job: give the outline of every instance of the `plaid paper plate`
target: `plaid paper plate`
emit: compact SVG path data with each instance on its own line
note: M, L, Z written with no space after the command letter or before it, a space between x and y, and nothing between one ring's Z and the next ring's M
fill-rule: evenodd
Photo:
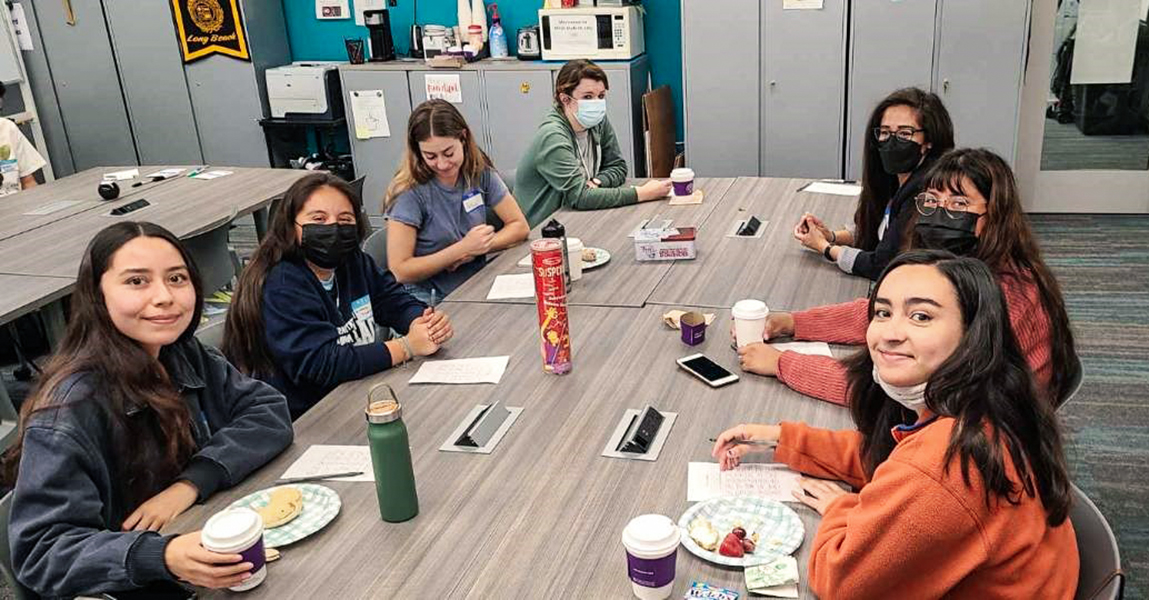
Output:
M801 546L806 532L802 521L792 509L777 501L751 496L725 496L697 503L687 509L678 521L682 543L691 553L705 560L722 565L740 567L768 563L779 556L791 554ZM742 526L750 536L758 532L759 538L756 550L740 558L730 557L700 547L689 535L689 524L699 516L705 518L719 534L719 544L736 525Z
M330 488L320 485L307 483L288 486L279 486L255 492L232 503L229 508L241 507L254 508L266 506L270 499L270 493L278 487L296 487L302 492L304 506L302 512L293 520L279 527L264 530L264 543L266 548L276 548L294 543L322 529L337 516L341 507L341 501L337 493Z
M610 261L611 255L607 250L599 248L586 248L595 253L595 261L583 261L582 269L585 271L599 267ZM532 256L529 254L516 263L521 267L531 267Z

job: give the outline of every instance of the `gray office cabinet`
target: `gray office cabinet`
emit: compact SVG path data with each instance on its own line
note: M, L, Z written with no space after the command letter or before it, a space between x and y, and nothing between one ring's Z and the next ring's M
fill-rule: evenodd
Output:
M645 140L643 121L642 95L648 90L648 64L645 54L628 63L599 63L605 72L611 85L607 95L607 115L616 134L621 154L627 159L628 177L646 173Z
M407 73L403 71L341 70L342 87L352 155L357 176L366 176L363 191L364 208L371 215L381 215L381 206L386 189L404 156L407 120L413 109L409 92ZM356 137L353 108L350 98L353 93L378 91L383 93L390 136L362 139Z
M825 0L821 10L786 10L781 0L763 0L761 19L761 175L775 177L804 177L823 178L840 176L842 169L843 106L845 90L846 0Z
M751 176L759 173L759 142L760 0L682 0L684 119L687 165L706 176Z
M488 153L498 171L505 173L517 168L518 162L526 148L522 141L532 139L539 124L553 106L553 90L551 71L545 69L516 71L487 71L483 73L486 102Z
M873 108L892 91L911 86L930 91L933 70L934 36L939 0L870 0L860 4L856 3L850 17L850 69L848 103L845 127L846 145L846 178L860 180L862 173L862 155L865 136L872 135L866 128Z
M169 4L158 2L140 2L136 0L103 0L111 40L119 65L119 74L139 158L141 164L198 164L204 162L177 38L173 33L171 8Z
M244 0L241 5L251 60L247 62L216 54L185 65L188 83L205 162L209 164L260 167L270 167L265 138L257 121L268 114L267 107L265 72L267 68L286 64L291 61L283 13L282 3L263 0Z
M54 175L58 178L73 174L76 170L73 163L67 137L46 55L43 51L44 43L41 35L35 4L29 0L19 3L24 7L29 33L33 40L34 51L23 51L25 65L49 155L45 157L52 165ZM11 114L12 110L5 110Z
M128 119L101 3L97 2L71 2L76 24L68 25L64 9L66 2L36 2L38 23L43 42L42 48L51 74L53 88L66 131L74 168L80 170L101 165L137 164L137 156Z
M954 123L957 146L989 147L1012 163L1014 155L1028 30L1030 3L1024 0L945 0L941 3L935 74L935 90L943 99Z
M485 151L489 151L485 126L485 116L483 108L483 92L478 71L429 70L410 70L408 77L412 109L428 99L426 83L427 76L450 75L458 75L462 102L454 104L467 122L469 127L476 133L478 143ZM404 131L407 123L405 118L401 125Z

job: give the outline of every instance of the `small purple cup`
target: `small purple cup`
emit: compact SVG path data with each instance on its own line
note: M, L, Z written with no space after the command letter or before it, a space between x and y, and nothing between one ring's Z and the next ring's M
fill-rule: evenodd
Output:
M705 338L706 323L704 315L699 312L693 311L685 314L680 318L680 325L682 341L688 345L693 346L703 342Z

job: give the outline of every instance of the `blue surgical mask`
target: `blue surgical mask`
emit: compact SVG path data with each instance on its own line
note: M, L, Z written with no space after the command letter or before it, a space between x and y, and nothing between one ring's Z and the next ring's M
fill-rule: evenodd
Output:
M594 127L601 123L605 117L606 113L606 99L580 99L578 102L576 117L578 121L584 128L589 129Z

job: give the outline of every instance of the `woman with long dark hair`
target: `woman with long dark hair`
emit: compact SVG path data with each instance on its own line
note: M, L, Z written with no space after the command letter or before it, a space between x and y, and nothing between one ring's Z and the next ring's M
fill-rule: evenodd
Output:
M42 596L69 597L135 589L177 579L212 588L233 586L249 577L251 566L238 555L209 552L200 545L199 532L165 537L156 532L193 504L235 484L290 445L293 435L285 398L270 386L239 373L220 354L200 344L193 335L201 317L203 294L196 266L173 234L151 223L123 222L109 226L95 236L85 252L74 291L70 321L62 343L44 371L41 382L22 407L17 443L4 455L5 482L14 486L9 531L14 570L20 582Z
M417 106L408 121L406 147L401 164L387 191L384 206L387 219L387 268L418 299L432 305L450 293L485 265L487 253L500 251L526 240L529 233L527 220L458 109L444 99L431 99ZM498 230L487 222L490 212L503 224Z
M381 268L359 248L369 229L359 198L345 181L326 173L314 173L298 180L286 193L272 219L270 230L241 274L226 321L223 352L241 371L270 383L285 394L294 420L341 383L365 377L421 356L433 354L454 334L445 312L433 310L404 290L391 274ZM395 339L378 339L375 325L396 330L402 335Z
M994 272L1006 298L1013 332L1037 380L1041 397L1055 405L1067 396L1076 362L1074 338L1058 282L1045 263L1024 212L1011 168L1003 159L987 149L958 149L946 154L934 164L926 178L925 191L914 199L913 248L939 248L980 259ZM752 344L741 348L743 370L776 377L798 392L842 405L847 401L847 376L841 363L829 357L780 352L767 344ZM772 312L767 319L765 339L792 336L797 339L856 345L864 344L867 319L865 297L855 301L794 312Z
M862 185L852 229L831 230L815 215L806 212L795 228L794 235L804 246L822 254L845 272L874 280L906 243L904 235L913 219L912 200L923 188L925 174L936 159L954 147L954 131L950 116L938 95L915 88L904 88L891 93L875 107L867 124L863 144Z
M824 515L811 549L808 570L809 585L821 598L943 598L1073 598L1080 569L1075 535L1068 516L1072 496L1061 434L1053 407L1039 398L1029 368L1011 332L1009 311L993 272L982 262L941 251L912 251L895 258L879 279L868 304L867 348L848 361L850 408L857 430L827 431L794 422L777 425L740 425L721 434L712 450L722 469L736 468L744 454L755 447L736 443L747 440L776 441L775 460L818 479L802 479L793 496ZM851 493L826 480L840 480L859 491Z

